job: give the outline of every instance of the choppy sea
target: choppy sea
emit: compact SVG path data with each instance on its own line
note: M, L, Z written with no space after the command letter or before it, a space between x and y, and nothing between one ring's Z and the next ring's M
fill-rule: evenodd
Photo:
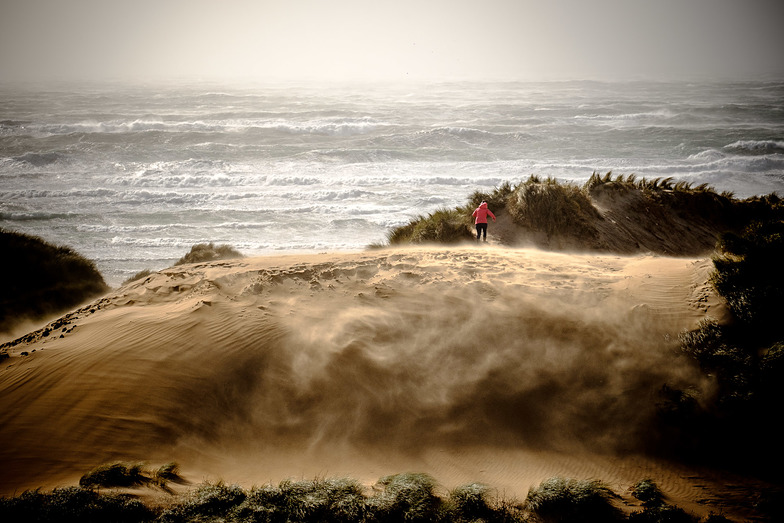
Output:
M94 261L112 286L138 271L168 267L198 242L229 243L247 255L355 250L384 241L390 228L438 208L460 206L475 190L490 190L507 180L515 184L533 174L582 183L595 171L649 178L666 177L712 186L740 197L784 191L784 82L706 83L640 83L552 82L545 83L439 84L424 86L240 86L194 85L138 86L118 85L0 86L0 227L37 235L53 243L70 246Z

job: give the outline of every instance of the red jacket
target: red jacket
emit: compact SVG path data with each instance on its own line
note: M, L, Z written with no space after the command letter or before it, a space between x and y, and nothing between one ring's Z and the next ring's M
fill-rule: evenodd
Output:
M482 202L478 208L474 210L472 216L476 218L475 220L475 224L484 223L488 223L487 219L488 213L492 218L494 222L496 219L495 215L489 210L486 202Z

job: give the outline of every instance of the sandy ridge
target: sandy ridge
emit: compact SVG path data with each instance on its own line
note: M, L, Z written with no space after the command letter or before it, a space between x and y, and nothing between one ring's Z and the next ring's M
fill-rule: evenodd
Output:
M566 254L525 249L420 247L349 253L251 258L172 267L125 286L49 325L45 329L5 346L10 355L0 371L0 393L7 404L0 412L0 492L72 483L90 467L112 460L179 461L192 481L219 477L249 485L292 477L349 475L370 483L387 474L413 470L430 472L446 486L483 480L509 496L524 496L530 486L552 475L601 478L622 490L643 477L656 476L667 493L696 510L721 484L704 473L646 459L627 444L645 429L649 414L637 406L664 380L700 381L698 375L672 362L672 343L677 334L708 315L722 316L722 307L707 285L710 259Z

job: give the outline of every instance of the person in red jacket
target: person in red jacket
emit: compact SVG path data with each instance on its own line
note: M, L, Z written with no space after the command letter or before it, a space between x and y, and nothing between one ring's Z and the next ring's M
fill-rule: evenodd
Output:
M494 223L496 221L496 217L488 208L487 201L482 201L478 208L474 210L472 215L475 219L475 223L477 234L477 241L479 241L481 236L486 243L486 238L488 223L487 216L492 217Z

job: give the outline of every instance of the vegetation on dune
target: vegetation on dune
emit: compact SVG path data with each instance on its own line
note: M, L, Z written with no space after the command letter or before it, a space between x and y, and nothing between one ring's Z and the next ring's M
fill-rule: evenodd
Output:
M543 523L576 523L590 521L611 523L625 520L623 514L612 502L618 497L611 489L601 482L596 480L579 480L563 478L552 478L543 482L537 487L530 490L526 499L526 506L535 516L534 520Z
M632 521L650 523L679 522L697 522L696 518L677 507L666 504L662 493L651 480L644 480L629 489L633 497L642 502L642 510L627 514L620 509L624 504L621 497L600 481L554 477L530 489L525 501L498 499L486 485L471 482L442 495L435 479L424 473L405 473L384 477L369 490L351 478L334 478L297 481L286 480L277 485L270 484L246 490L237 485L222 482L204 483L191 490L148 506L128 494L102 493L83 487L60 488L48 493L30 491L13 498L0 498L0 520L5 521L42 521L87 522L98 521L168 523L205 522L375 523L422 522L548 523ZM706 521L717 523L729 520L712 514Z
M189 253L180 258L174 265L178 265L212 261L224 259L240 258L244 256L231 246L226 244L216 245L212 242L205 243L193 245Z
M599 234L594 222L602 219L600 214L592 204L587 191L575 185L559 183L554 178L541 179L533 175L528 181L517 186L507 199L506 208L516 225L528 230L543 233L549 242L558 237L576 237L589 244L595 244Z
M10 276L0 290L0 331L10 330L15 324L24 319L35 320L64 311L108 291L108 287L94 263L68 247L52 245L37 237L2 229L0 229L0 251L4 256L4 267Z
M174 266L192 263L199 263L227 259L241 258L244 255L238 251L233 247L227 244L216 245L212 242L208 243L202 243L193 245L190 251L174 263ZM145 278L154 272L148 268L140 271L123 281L123 285Z
M648 251L664 254L697 254L711 252L719 235L726 231L739 230L755 220L784 217L784 206L776 194L740 200L729 193L718 193L706 184L695 186L686 182L676 182L671 178L647 180L629 176L594 173L583 186L532 176L513 187L508 181L489 193L476 192L470 196L467 204L451 210L441 209L426 216L420 216L390 232L387 239L391 245L426 243L455 243L473 238L471 212L482 200L486 200L491 210L498 216L508 215L517 230L515 234L500 238L501 242L509 244L524 243L552 249L570 248L625 253Z
M781 329L781 304L784 299L784 275L781 270L784 253L784 220L753 223L740 234L726 233L719 240L711 281L718 293L725 301L733 320L722 325L710 318L701 322L697 329L682 334L680 338L682 352L691 358L715 384L710 397L699 397L692 392L666 388L664 392L661 413L666 425L681 432L677 441L685 455L700 457L709 461L730 464L757 472L777 474L784 461L784 451L779 443L784 435L777 413L784 402L784 333Z
M472 234L468 227L468 221L464 213L457 209L440 209L426 216L421 216L405 225L394 229L390 232L387 239L391 245L436 243L445 244L454 244L472 239Z
M148 522L155 520L156 514L152 509L131 495L101 493L79 487L56 488L47 494L38 490L28 491L14 498L0 498L0 520L9 523L31 523L35 522L46 523L50 522L67 523Z
M168 482L181 482L182 479L179 474L179 465L175 462L168 463L155 470L146 470L143 463L112 462L99 466L80 477L79 485L84 488L102 488L148 486L154 486L166 488Z
M132 282L143 279L152 274L152 269L143 269L130 277L123 281L122 286Z

